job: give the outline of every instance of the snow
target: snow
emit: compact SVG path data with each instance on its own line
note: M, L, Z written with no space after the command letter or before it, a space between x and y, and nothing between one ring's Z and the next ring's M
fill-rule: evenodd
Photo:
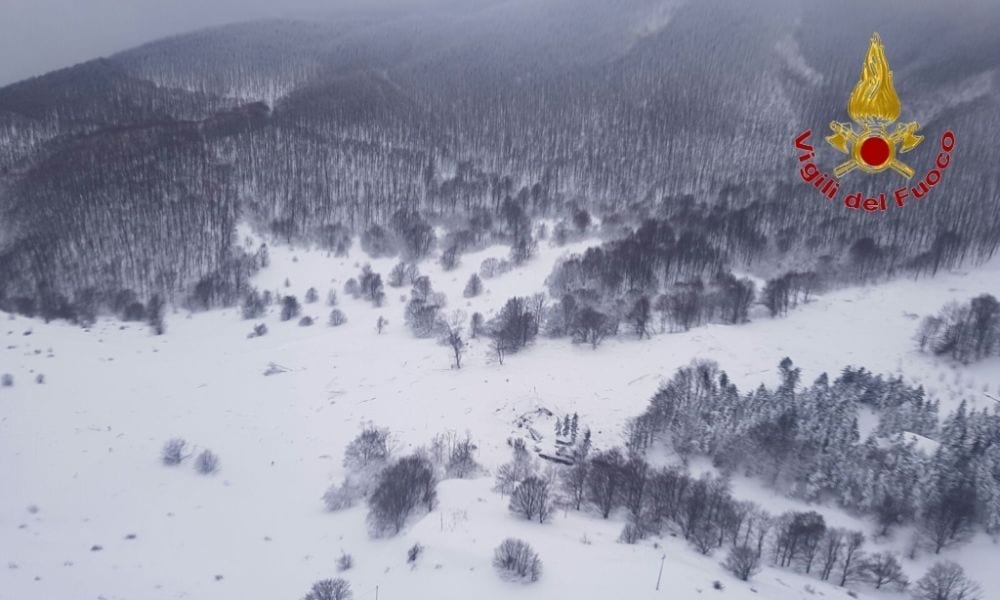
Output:
M703 558L679 539L646 540L632 547L616 542L624 520L562 511L548 524L527 523L509 514L505 500L491 491L492 477L440 484L440 506L391 539L373 540L366 534L363 506L339 513L325 513L320 496L343 476L342 449L366 421L390 428L401 454L445 431L469 432L479 447L479 461L491 470L510 458L507 443L518 417L544 408L557 415L579 413L581 429L591 427L597 448L620 444L623 422L641 412L661 381L695 357L716 359L742 389L777 382L777 362L789 355L803 371L803 382L853 363L877 373L899 373L942 401L942 415L966 398L976 407L991 406L1000 395L1000 361L993 359L971 366L954 366L916 352L912 338L919 316L936 312L944 303L988 292L1000 296L1000 261L929 280L903 280L827 293L776 321L762 316L743 326L714 325L639 341L624 335L597 348L546 339L496 365L484 340L473 341L461 370L452 369L450 351L431 340L413 339L403 324L403 289L388 288L382 309L341 294L343 283L368 262L385 278L395 259L367 260L356 246L349 257L271 246L272 265L256 278L258 287L302 298L309 287L317 287L322 301L302 307L318 323L310 328L279 320L276 306L263 318L271 332L254 340L246 337L255 321L241 321L238 309L167 315L167 336L151 336L144 326L102 320L90 330L0 314L0 373L13 373L15 387L0 389L0 600L76 598L134 599L302 597L314 580L337 576L336 560L343 551L354 555L355 568L345 573L360 600L401 598L655 598L800 599L815 594L844 598L845 591L785 570L767 568L747 585L721 569L722 554ZM467 301L460 292L485 257L506 257L507 248L496 247L463 256L460 266L447 274L429 260L419 266L449 301L448 310L495 312L509 296L539 293L556 259L598 242L585 240L560 248L544 246L528 266L485 281L484 295ZM523 537L540 553L545 570L538 584L524 585L500 581L489 564L493 549L507 536ZM1000 584L995 543L983 536L945 556L959 561L983 586ZM159 464L162 443L180 435L194 452L208 447L221 457L221 472L211 476L197 475L189 460L174 469ZM736 478L733 491L775 512L803 506L764 489L757 481ZM327 327L326 289L337 289L348 324ZM837 524L864 529L864 521L829 507L815 507ZM417 541L427 548L415 569L406 564L406 549ZM919 576L934 556L904 564L911 577ZM386 332L376 336L375 321L382 314L390 321ZM653 591L660 560L666 554L662 586ZM288 371L263 376L272 361ZM888 543L900 548L907 542L901 534ZM722 592L711 589L716 578L726 585ZM547 420L537 428L551 438Z

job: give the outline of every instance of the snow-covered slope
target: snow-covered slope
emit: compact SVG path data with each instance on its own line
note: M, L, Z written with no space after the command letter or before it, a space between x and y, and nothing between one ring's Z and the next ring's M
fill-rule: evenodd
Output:
M340 294L347 325L326 327L328 308L322 301L302 306L318 323L310 328L279 320L277 306L263 319L271 331L264 337L246 339L253 322L240 320L238 309L168 316L168 335L152 337L145 327L102 320L88 332L71 325L0 315L0 373L12 373L16 385L0 389L0 600L77 598L216 599L299 597L318 579L337 575L335 562L342 552L352 553L356 566L345 574L360 600L403 598L701 598L790 600L820 595L845 598L845 591L784 570L766 569L749 584L736 581L719 566L722 556L701 557L679 539L646 540L632 547L615 542L624 521L562 511L546 526L524 522L508 514L506 501L491 491L492 477L442 482L440 506L391 540L369 540L362 506L337 514L325 512L319 496L342 475L342 448L366 421L390 428L402 453L444 431L469 432L479 447L479 461L490 470L509 459L508 439L519 416L542 407L557 414L578 413L600 448L620 444L623 421L641 412L661 380L696 356L716 359L741 387L776 382L776 363L788 355L803 369L804 381L851 363L921 382L948 407L964 396L981 407L1000 395L1000 361L953 369L914 350L915 315L936 312L943 303L987 292L1000 295L1000 261L976 270L828 293L778 321L760 315L743 327L715 325L640 341L623 336L596 349L546 339L496 365L484 340L473 341L462 370L453 370L448 350L432 341L413 339L403 324L403 289L389 288L382 309ZM471 301L461 297L465 281L484 258L506 256L506 247L463 256L461 266L448 274L426 261L420 268L449 299L448 310L494 312L509 296L537 293L558 257L587 247L587 241L562 248L544 247L529 266L485 281L485 294ZM309 287L337 290L367 262L386 276L394 260L368 261L357 248L345 259L307 250L272 247L272 265L258 276L257 287L302 296ZM501 581L489 566L493 548L506 536L522 537L537 549L545 565L541 582L527 587ZM175 435L220 454L223 468L215 476L198 476L188 463L169 469L158 462L161 445ZM970 575L984 583L1000 582L991 565L1000 554L990 540L980 538L957 552ZM735 494L752 497L776 512L796 505L738 479ZM406 549L417 541L427 549L416 568L406 564ZM838 524L865 525L852 517L824 509ZM377 336L374 323L380 314L390 320L386 332ZM288 370L271 376L262 375L271 362ZM927 565L906 563L907 570L917 577ZM661 591L653 590L664 555Z

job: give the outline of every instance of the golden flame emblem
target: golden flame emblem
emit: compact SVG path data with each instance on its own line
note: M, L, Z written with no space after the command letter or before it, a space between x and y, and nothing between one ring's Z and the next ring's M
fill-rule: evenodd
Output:
M857 132L850 123L831 122L830 127L833 133L825 138L830 145L852 158L834 169L834 173L838 178L857 168L867 173L878 173L890 168L907 178L912 178L914 170L897 159L897 146L899 153L905 153L913 149L923 140L923 136L917 134L919 123L897 124L893 132L889 133L887 127L897 120L901 111L901 103L893 84L893 75L886 58L884 48L879 35L875 33L871 39L860 77L848 101L848 115L861 129Z

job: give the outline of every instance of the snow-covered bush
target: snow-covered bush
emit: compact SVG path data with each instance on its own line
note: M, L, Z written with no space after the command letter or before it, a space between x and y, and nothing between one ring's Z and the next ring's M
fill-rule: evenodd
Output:
M297 317L300 313L300 306L296 297L289 295L282 298L281 319L283 321L287 321Z
M12 387L14 384L14 379L12 375L8 373L9 374L3 374L0 378L0 384L3 387Z
M755 549L744 545L732 548L729 553L724 563L725 568L742 581L748 581L751 576L757 573L760 569L760 557Z
M262 336L267 334L268 329L265 323L260 323L255 325L253 329L247 336L248 340L249 339Z
M303 600L350 600L353 596L349 584L346 580L339 578L323 580L316 582L305 596Z
M337 562L338 570L342 572L351 569L353 566L353 559L352 555L346 553L342 553Z
M623 528L619 536L618 541L627 544L634 544L641 540L644 536L644 533L641 527L630 521Z
M475 454L477 447L467 435L465 438L454 443L449 454L446 470L447 476L451 478L464 478L476 473L481 469L475 458Z
M346 315L340 309L334 308L330 314L329 321L329 325L335 327L340 326L346 323L347 321Z
M298 325L301 326L312 326L314 322L311 316L304 316L299 320Z
M966 577L961 566L953 562L946 561L937 563L917 582L913 597L919 600L978 600L982 598L980 585Z
M247 293L242 304L241 311L243 319L255 319L263 316L266 311L266 305L264 297L259 293L257 289L250 289Z
M181 438L172 438L166 442L162 450L161 458L164 465L171 466L175 466L181 463L185 459L184 451L186 447L186 442Z
M551 514L552 507L550 499L549 486L547 480L534 476L529 476L516 486L512 494L509 505L509 510L529 520L536 520L540 523L544 523Z
M531 582L537 581L541 574L542 564L538 556L528 544L522 540L507 537L495 550L493 564L502 578L513 579Z
M367 469L374 465L383 466L387 463L391 455L392 440L388 429L376 427L372 424L366 424L362 430L348 445L345 450L343 465L351 471L358 472Z
M398 533L414 510L421 505L428 510L432 510L436 499L436 480L431 462L423 455L416 454L402 458L381 473L376 486L369 498L369 509L368 520L373 534L378 535Z
M197 472L205 475L214 473L219 469L220 463L218 456L206 448L195 459L195 468Z
M324 503L328 511L334 512L347 509L353 506L365 496L365 487L358 482L356 478L349 476L340 484L334 484L330 486L323 496Z
M307 291L305 295L305 303L313 303L317 302L319 297L318 292L315 287L310 287Z
M476 297L482 292L483 286L481 278L477 274L473 273L470 277L464 289L463 294L464 297L469 298Z

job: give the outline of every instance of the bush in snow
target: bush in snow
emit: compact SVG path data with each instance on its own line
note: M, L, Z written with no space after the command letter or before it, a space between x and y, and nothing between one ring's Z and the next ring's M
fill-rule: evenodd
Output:
M497 472L495 485L493 489L503 495L511 494L519 483L535 473L535 467L523 439L517 439L512 443L513 453L513 459L509 462L500 466Z
M260 323L255 325L253 330L246 336L251 339L255 337L259 337L267 334L268 330L266 324Z
M891 585L900 590L905 589L909 583L895 555L889 552L880 552L871 555L868 559L864 561L861 567L865 577L876 589Z
M309 326L313 325L314 322L311 316L304 316L299 320L298 325L301 326Z
M354 472L363 471L373 466L384 466L388 461L391 455L392 440L388 429L368 424L362 430L348 445L345 450L345 454L343 463L345 467Z
M4 374L0 379L0 384L4 387L12 387L14 384L14 380L12 374Z
M507 538L495 549L493 563L501 577L508 579L518 579L524 581L533 582L537 581L541 574L542 564L538 556L526 542L513 538Z
M757 573L760 569L760 556L753 548L744 545L735 547L731 549L724 563L725 568L735 575L739 579L743 581L748 581L751 576Z
M340 578L323 580L316 582L305 596L303 600L350 600L353 596L348 582Z
M419 557L422 553L424 548L419 543L415 543L413 546L408 549L407 554L407 563L415 563Z
M948 561L937 563L917 582L914 597L918 600L978 600L982 598L980 586L966 577L963 568L953 562Z
M345 284L344 289L344 293L350 296L357 298L360 293L360 288L358 283L356 279L350 278Z
M342 553L337 563L338 567L338 570L342 572L351 569L353 566L353 558L351 554Z
M210 474L214 473L218 470L220 463L218 456L206 448L195 459L195 467L196 471L202 474Z
M282 300L281 317L281 321L287 321L297 317L300 313L300 306L298 301L295 296L288 295L290 296L284 296Z
M265 300L256 289L252 289L246 293L241 309L243 319L255 319L263 316L266 311L266 305Z
M457 441L452 447L450 452L446 469L447 476L453 478L464 478L477 472L481 469L475 459L476 445L472 442L470 437L466 436L465 439Z
M451 245L442 252L440 259L440 264L445 271L453 270L459 264L459 248L455 245Z
M516 486L512 494L509 505L510 511L520 515L529 520L537 520L541 524L550 516L552 508L548 481L535 476L529 476Z
M174 438L167 441L162 450L162 461L164 465L175 466L181 463L185 459L184 452L187 443L181 438Z
M395 534L401 530L407 519L418 506L423 505L428 511L433 509L436 498L436 481L432 463L424 456L415 454L401 459L383 471L374 490L369 498L369 509L368 521L374 534Z
M346 323L347 321L346 315L339 309L336 308L331 311L329 319L329 325L335 327L340 326Z
M307 291L305 295L305 303L313 303L317 302L319 297L318 292L314 287L310 287Z
M628 544L635 544L644 537L644 533L641 527L632 522L628 522L624 527L618 539L618 541Z
M324 503L327 509L332 512L344 510L353 506L365 496L365 487L355 478L349 476L340 484L334 484L324 493L323 498Z
M509 271L511 267L510 263L505 260L494 258L486 258L481 264L479 274L485 279L489 279L503 274Z
M463 297L470 298L478 296L482 291L483 286L481 278L477 274L473 273L470 277L463 291Z
M327 297L327 306L333 307L338 304L338 298L337 294L335 290L329 290Z
M348 472L341 484L331 486L322 497L328 510L335 511L348 508L368 495L379 475L387 464L391 456L391 439L388 430L369 424L347 445L343 463Z

